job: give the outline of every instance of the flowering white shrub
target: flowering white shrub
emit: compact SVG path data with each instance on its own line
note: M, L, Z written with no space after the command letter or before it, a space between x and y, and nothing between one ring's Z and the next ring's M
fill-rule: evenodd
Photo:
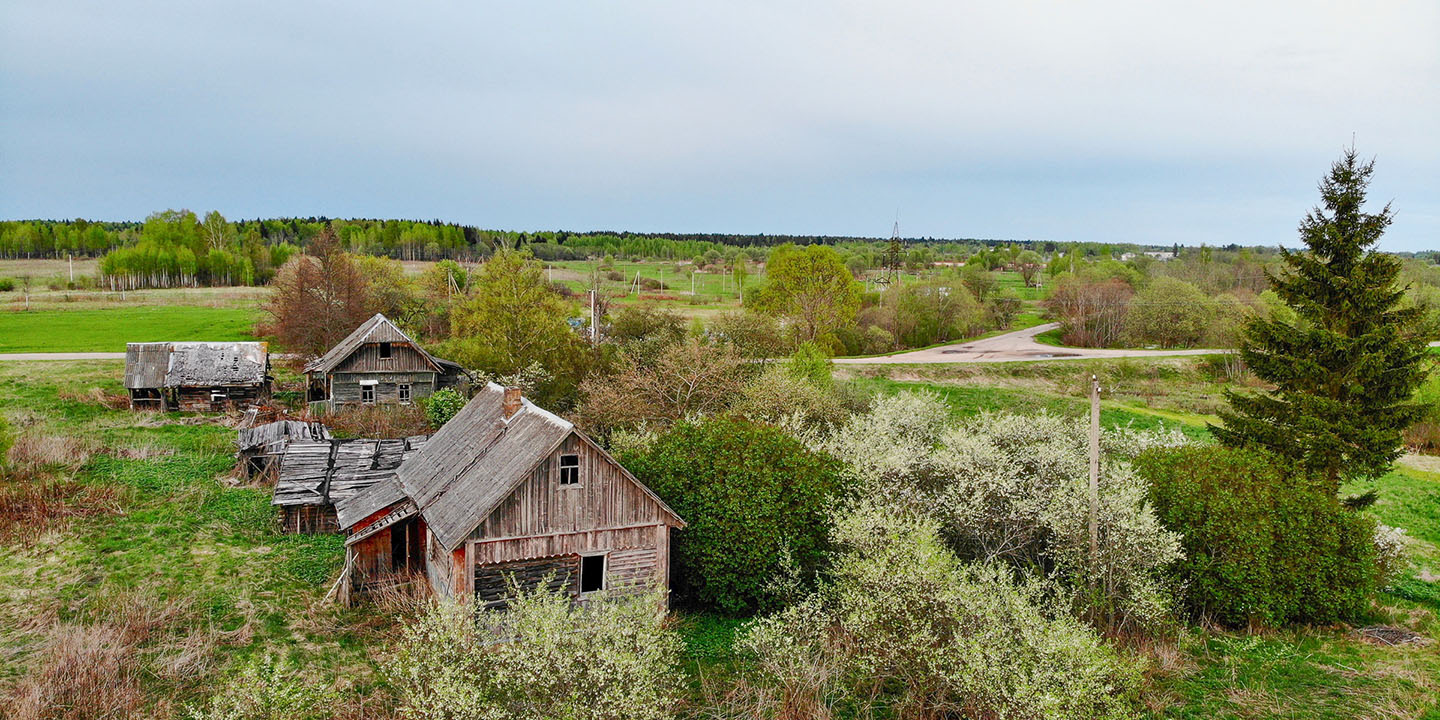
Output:
M565 596L540 590L518 593L505 611L479 611L452 603L440 604L409 626L383 669L399 693L403 717L430 720L537 720L557 718L576 720L659 720L673 716L680 682L676 669L681 644L675 632L663 626L663 598L656 593L597 597L580 606Z
M832 582L812 597L776 615L756 622L740 641L756 657L760 675L754 682L769 692L751 694L753 706L789 709L789 717L823 717L842 705L863 710L883 704L894 717L942 717L1111 718L1131 715L1125 697L1138 680L1133 669L1102 642L1094 631L1062 612L1054 612L1047 588L1036 581L1013 582L1011 569L995 565L963 565L940 539L935 521L893 508L870 505L839 519L834 538L843 549L837 558Z
M1405 556L1406 532L1403 528L1396 528L1377 523L1375 530L1375 538L1376 554L1375 563L1377 575L1377 586L1382 588L1390 586L1400 579L1408 566L1408 562Z
M1167 605L1162 586L1163 569L1181 557L1179 537L1163 528L1146 502L1145 486L1122 460L1137 448L1182 441L1171 434L1127 431L1110 435L1101 465L1098 525L1100 554L1098 566L1092 566L1089 549L1088 432L1085 422L1042 413L1035 416L987 414L950 426L948 409L935 395L903 394L877 401L873 410L816 443L847 463L863 497L935 518L946 541L963 557L985 562L1003 561L1022 568L1038 569L1066 580L1086 614L1113 628L1162 620Z

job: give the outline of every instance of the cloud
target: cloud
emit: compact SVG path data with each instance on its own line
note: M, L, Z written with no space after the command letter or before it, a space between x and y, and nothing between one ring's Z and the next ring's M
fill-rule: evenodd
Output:
M310 214L444 218L488 227L885 234L898 207L906 235L1200 243L1292 243L1295 223L1315 198L1314 183L1354 133L1361 151L1379 156L1375 196L1394 200L1402 213L1386 244L1399 250L1436 246L1440 236L1440 140L1434 130L1440 102L1440 7L1433 2L1385 3L1360 12L1308 3L1211 3L1182 8L1156 3L560 3L83 3L13 0L0 13L0 217L135 217L163 207L216 208L231 216Z

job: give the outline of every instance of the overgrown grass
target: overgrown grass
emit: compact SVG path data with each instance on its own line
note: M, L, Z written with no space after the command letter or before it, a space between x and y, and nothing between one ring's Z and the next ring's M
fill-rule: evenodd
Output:
M221 341L254 340L252 332L257 316L254 309L175 306L123 306L109 309L57 310L40 310L28 312L0 312L0 353L53 352L124 352L127 342L176 341Z

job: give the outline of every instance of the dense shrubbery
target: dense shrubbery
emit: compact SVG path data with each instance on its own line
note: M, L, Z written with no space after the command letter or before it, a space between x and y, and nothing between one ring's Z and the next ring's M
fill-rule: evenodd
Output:
M871 412L857 416L840 431L819 441L818 445L848 464L847 471L863 496L937 520L946 542L964 558L985 562L1000 561L1021 569L1038 569L1054 575L1074 591L1078 609L1107 627L1117 628L1151 624L1165 619L1168 595L1163 589L1163 569L1179 556L1178 538L1160 526L1145 499L1144 485L1122 460L1131 450L1116 446L1142 443L1140 436L1155 435L1153 442L1164 446L1178 442L1172 433L1148 434L1131 431L1108 437L1101 474L1099 527L1101 554L1098 568L1089 561L1087 432L1084 423L1055 416L988 415L952 425L946 405L931 394L904 394L878 400Z
M646 451L625 453L620 461L690 524L675 535L672 551L676 592L684 598L727 613L738 613L773 606L777 598L771 581L781 573L787 555L804 575L811 575L822 564L831 502L841 490L838 464L827 456L813 452L777 428L728 419L712 419L699 423L682 423L650 443Z
M1209 447L1149 451L1136 460L1137 469L1150 485L1150 494L1162 523L1181 534L1186 557L1175 564L1189 610L1195 617L1237 627L1254 622L1267 624L1324 623L1353 619L1363 612L1377 578L1374 521L1344 507L1322 482L1310 479L1262 452Z
M432 428L438 429L450 420L465 406L467 399L459 392L452 388L444 388L421 400L426 418Z
M396 650L382 667L400 699L402 717L432 720L547 720L560 717L575 720L659 720L672 717L681 683L676 669L680 644L677 634L663 626L663 598L653 594L608 597L577 605L567 596L539 591L517 593L505 611L485 612L477 618L470 606L447 603L435 607L406 628Z
M908 718L950 717L1113 718L1130 717L1128 695L1137 687L1137 673L1089 628L1069 616L1037 580L1015 581L1006 567L962 564L940 539L935 522L906 512L870 506L858 509L838 520L835 541L841 547L829 582L815 594L776 615L759 621L742 639L758 668L720 714L738 717L830 717L839 709L864 718L880 706L888 716Z

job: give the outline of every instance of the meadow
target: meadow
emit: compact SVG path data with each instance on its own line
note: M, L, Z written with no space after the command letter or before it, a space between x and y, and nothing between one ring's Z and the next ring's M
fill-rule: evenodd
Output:
M336 717L369 717L387 694L376 665L396 636L396 615L404 606L385 604L346 610L323 602L344 554L339 537L278 535L267 488L238 482L232 474L233 429L227 416L133 413L121 407L120 361L0 363L0 410L21 435L14 457L41 465L47 504L5 514L0 540L0 695L34 690L38 682L55 682L56 638L103 644L133 672L122 678L138 707L153 716L177 716L256 657L287 657L307 680L340 689ZM1345 626L1232 632L1187 626L1123 651L1150 659L1138 706L1150 718L1440 718L1440 490L1440 474L1402 464L1374 485L1380 498L1370 511L1387 524L1407 528L1414 567L1405 579L1379 596L1371 621L1405 627L1424 637L1423 642L1388 645ZM1200 430L1221 384L1209 375L1202 360L1175 358L1155 361L1020 364L1003 366L860 368L850 374L876 393L920 389L941 394L959 417L989 410L1082 412L1084 373L1097 372L1116 389L1106 397L1104 424L1176 422L1188 431ZM697 706L706 686L745 667L733 638L748 620L678 610L673 617L685 640L684 665ZM0 484L0 503L13 508L23 486ZM1149 414L1133 404L1148 393ZM1164 378L1156 392L1147 388L1150 377ZM125 688L106 687L99 691L115 697Z

